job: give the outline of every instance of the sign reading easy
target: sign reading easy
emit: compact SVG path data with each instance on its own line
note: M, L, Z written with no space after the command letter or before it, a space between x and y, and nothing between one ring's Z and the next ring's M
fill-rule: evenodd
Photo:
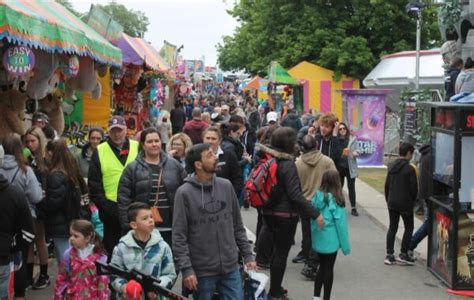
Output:
M5 52L3 58L3 65L6 70L11 74L17 76L22 76L28 73L34 68L35 64L35 56L33 52L29 47L25 46L10 46Z

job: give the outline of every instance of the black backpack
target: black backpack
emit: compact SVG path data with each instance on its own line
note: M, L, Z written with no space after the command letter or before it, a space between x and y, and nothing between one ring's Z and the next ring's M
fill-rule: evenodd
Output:
M68 221L70 222L73 220L78 219L91 220L92 213L89 205L90 204L89 195L86 191L83 191L80 186L76 186L70 181L70 186L69 197L67 197L66 209L66 213L68 217Z

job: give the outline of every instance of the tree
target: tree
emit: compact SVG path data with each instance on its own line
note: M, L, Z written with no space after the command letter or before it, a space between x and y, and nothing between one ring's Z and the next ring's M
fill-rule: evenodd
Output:
M105 5L100 5L101 8L107 13L117 22L123 26L125 33L133 37L143 37L147 30L148 26L150 23L148 18L143 11L136 11L131 9L127 9L124 5L120 4L115 1L113 1Z
M265 71L272 60L277 60L285 67L292 67L304 59L335 71L336 78L345 74L362 80L383 55L403 50L414 49L416 40L416 21L405 13L406 0L379 0L375 1L359 0L348 1L312 0L241 0L228 12L240 23L234 34L223 38L222 42L217 45L219 66L224 70L234 70L243 69L253 74ZM440 44L440 37L437 22L436 8L425 8L423 14L422 49L430 48Z
M80 18L82 17L82 14L76 10L74 8L72 4L69 0L55 0L55 1L63 6L71 12L71 13Z

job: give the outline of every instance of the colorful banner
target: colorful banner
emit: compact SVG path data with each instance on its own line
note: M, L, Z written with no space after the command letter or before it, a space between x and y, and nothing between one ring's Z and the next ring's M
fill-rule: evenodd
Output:
M348 124L352 134L356 137L361 155L357 158L359 166L383 166L385 115L385 103L386 93L373 90L342 90L345 109L344 121Z
M164 60L173 68L176 66L176 61L177 47L174 45L170 43L165 40L164 43L164 44L159 51L159 53Z
M117 22L111 17L98 5L92 4L87 19L87 24L94 29L108 40L113 41L120 39L123 31L123 26Z

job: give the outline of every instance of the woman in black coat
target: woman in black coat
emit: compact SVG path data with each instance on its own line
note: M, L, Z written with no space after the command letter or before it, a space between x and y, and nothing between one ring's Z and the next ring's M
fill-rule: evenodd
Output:
M79 168L75 159L68 149L65 138L60 140L53 142L53 152L49 169L46 180L46 198L38 204L38 208L45 213L45 226L47 235L53 238L55 249L56 259L60 262L63 254L69 247L69 225L71 221L77 217L78 211L74 210L73 207L79 207L80 203L71 204L79 199L74 194L75 189L79 189L82 194L87 193L87 186L80 172Z
M296 139L296 133L292 128L286 127L280 127L272 134L269 147L261 144L257 146L258 150L269 154L278 159L277 176L277 184L273 191L269 202L270 206L262 208L264 223L258 239L258 244L257 257L259 251L268 249L268 244L272 245L273 250L270 263L270 282L269 299L278 299L287 297L287 292L281 286L286 268L287 257L293 241L297 226L299 215L308 216L317 220L321 227L324 223L322 217L319 217L319 213L303 195L294 159L292 155L295 151Z
M120 223L123 230L125 231L129 230L129 222L127 216L127 209L130 204L137 201L147 203L151 206L157 206L162 220L161 224L156 224L157 228L166 242L171 245L172 210L174 203L175 192L181 185L186 176L186 172L178 161L169 157L161 148L161 139L158 131L154 128L148 128L142 132L140 140L140 147L141 151L134 162L130 163L125 169L121 177L119 182L117 203Z

